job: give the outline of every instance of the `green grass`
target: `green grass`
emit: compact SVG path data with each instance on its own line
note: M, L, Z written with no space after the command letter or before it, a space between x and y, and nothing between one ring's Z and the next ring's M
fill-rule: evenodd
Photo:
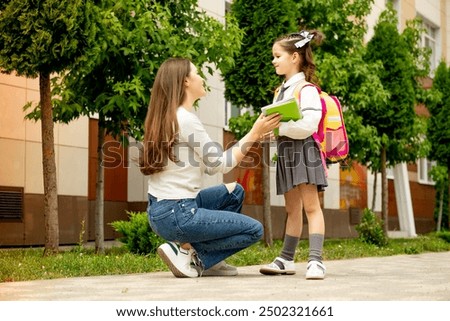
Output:
M43 249L39 248L21 249L0 249L0 282L7 282L87 276L140 273L144 273L169 270L155 254L145 256L132 254L123 247L114 247L107 250L105 255L95 255L92 249L77 246L70 250L51 256L43 257ZM428 252L450 251L450 232L438 234L434 233L411 239L390 239L388 245L384 247L379 247L361 242L359 239L326 239L324 246L324 260L335 260L379 256L386 256L404 254L416 254ZM282 245L282 241L275 241L273 247L269 248L260 242L238 253L227 260L228 263L239 266L264 264L272 261L279 253ZM308 242L302 239L297 250L296 261L306 261L308 253Z

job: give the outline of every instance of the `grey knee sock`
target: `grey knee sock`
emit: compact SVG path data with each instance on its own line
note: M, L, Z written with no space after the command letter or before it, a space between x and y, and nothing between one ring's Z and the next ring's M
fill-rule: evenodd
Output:
M283 248L280 257L286 260L290 261L294 260L295 251L299 241L299 237L294 237L286 234L284 238Z
M322 254L324 239L324 235L320 234L310 234L309 237L309 253L308 262L313 260L317 261L322 262Z

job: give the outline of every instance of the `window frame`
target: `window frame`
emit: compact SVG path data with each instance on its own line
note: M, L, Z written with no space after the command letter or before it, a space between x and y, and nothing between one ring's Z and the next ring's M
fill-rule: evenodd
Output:
M419 184L426 185L435 185L435 183L430 176L429 172L435 165L436 167L436 161L430 161L429 159L425 158L421 158L417 160L417 180ZM426 172L426 178L423 177L425 173L423 172Z
M422 22L422 27L426 30L421 35L421 42L420 44L422 48L426 47L431 49L431 54L429 59L430 67L430 76L432 77L434 76L434 72L438 65L440 58L440 28L436 25L420 15L418 15Z

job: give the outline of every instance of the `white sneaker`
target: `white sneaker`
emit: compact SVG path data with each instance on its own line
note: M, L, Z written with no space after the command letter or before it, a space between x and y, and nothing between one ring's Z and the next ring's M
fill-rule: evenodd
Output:
M320 280L324 279L325 275L326 269L323 263L316 261L311 261L309 262L308 262L306 274L306 279L311 280Z
M228 264L224 261L222 261L208 269L203 272L202 276L234 276L238 275L238 273L237 268Z
M166 263L173 274L177 277L183 278L184 277L192 277L190 278L198 277L199 275L198 271L191 266L192 257L193 249L187 250L180 247L180 245L174 242L167 242L158 247L157 252L161 259Z
M267 275L277 275L279 274L292 275L296 273L295 269L295 265L293 260L291 261L286 260L280 257L276 257L274 261L268 265L265 266L260 269L260 273ZM276 262L277 261L282 266L280 269L280 267Z

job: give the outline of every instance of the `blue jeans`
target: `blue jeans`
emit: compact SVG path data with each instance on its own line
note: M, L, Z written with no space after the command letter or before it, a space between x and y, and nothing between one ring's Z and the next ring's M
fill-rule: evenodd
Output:
M237 184L233 191L229 192L224 184L201 190L195 199L163 200L158 201L155 197L149 194L148 212L149 222L153 231L168 241L176 241L182 243L190 243L196 251L206 270L207 269L237 252L255 243L262 238L263 232L262 224L258 221L245 215L239 213L242 207L245 192L241 185Z

